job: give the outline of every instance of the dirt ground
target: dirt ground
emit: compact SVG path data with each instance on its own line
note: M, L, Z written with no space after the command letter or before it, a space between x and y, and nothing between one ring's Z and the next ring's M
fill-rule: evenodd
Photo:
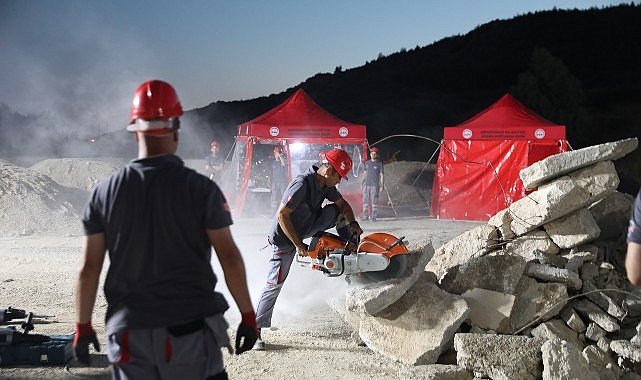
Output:
M353 332L328 305L344 296L345 278L329 278L309 268L300 266L293 269L277 304L273 320L274 328L263 332L267 345L267 351L252 351L236 356L225 353L224 360L231 379L299 379L303 378L388 379L406 378L414 369L393 361L355 343L349 335ZM52 335L72 333L74 319L73 290L82 237L78 236L0 237L0 307L5 308L9 306L52 316L46 323L36 323L33 333ZM72 360L66 370L63 366L35 367L0 367L0 379L71 379L75 378L110 379L110 370L104 352L105 341L103 320L106 303L101 293L94 314L94 321L103 350L99 353L93 353L93 367L81 367ZM435 248L479 224L475 222L440 221L425 217L402 217L398 218L383 218L376 222L363 222L365 233L383 231L405 237L410 244L425 239L431 240ZM264 249L264 232L271 221L265 218L242 218L236 220L232 230L246 262L252 298L256 301L262 288L269 258L268 249ZM240 317L233 303L226 315L233 339ZM224 294L229 295L221 280L218 287ZM221 279L221 272L214 259L213 265Z

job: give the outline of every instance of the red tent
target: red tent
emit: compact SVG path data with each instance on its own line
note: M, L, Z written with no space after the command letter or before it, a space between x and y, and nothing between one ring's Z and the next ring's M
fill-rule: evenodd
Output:
M548 156L568 150L564 126L551 123L527 108L510 95L506 94L495 103L477 115L457 126L444 128L444 134L437 163L432 195L431 215L440 219L474 220L485 221L517 200L522 198L526 193L519 175L520 170Z
M269 206L270 182L270 172L273 148L278 145L286 153L289 166L290 179L298 174L306 171L313 165L319 163L319 154L340 147L348 152L354 162L354 168L350 177L358 176L360 165L365 158L367 145L365 125L353 124L342 120L330 114L315 103L304 90L299 89L285 101L262 115L239 125L235 148L232 160L235 170L235 186L233 190L232 205L235 212L242 212L248 199L253 199L252 209L254 213L265 208L265 201ZM360 181L353 179L341 182L338 188L356 211L360 209Z

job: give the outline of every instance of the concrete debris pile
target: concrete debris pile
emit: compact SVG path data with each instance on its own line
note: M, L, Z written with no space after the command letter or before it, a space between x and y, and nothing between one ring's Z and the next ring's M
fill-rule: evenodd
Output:
M35 234L48 234L62 236L73 236L82 234L79 212L87 198L88 192L77 188L63 186L58 183L48 176L31 169L13 165L5 162L0 164L0 236L29 236Z
M487 223L464 233L430 253L431 244L411 251L418 257L432 257L425 268L418 261L416 269L405 278L362 287L355 286L347 290L346 319L358 333L357 337L372 350L409 366L403 377L419 378L564 379L641 379L641 290L633 288L626 278L623 263L625 252L625 238L633 197L616 191L619 181L613 162L637 148L638 140L634 138L595 146L551 156L521 171L520 175L527 189L536 190L495 215ZM400 285L402 292L391 292L388 288Z

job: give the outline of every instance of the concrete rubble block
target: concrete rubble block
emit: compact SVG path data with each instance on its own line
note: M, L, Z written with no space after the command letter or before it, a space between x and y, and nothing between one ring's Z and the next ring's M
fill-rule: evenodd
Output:
M586 325L574 309L570 307L566 307L560 312L559 316L566 324L569 327L573 330L578 333L582 333L586 331Z
M545 224L543 227L552 241L561 249L568 249L597 239L600 235L600 229L589 210L584 207L565 216Z
M480 257L493 250L498 242L498 233L495 227L485 224L476 227L463 233L452 240L444 244L436 250L434 256L425 269L434 273L440 278L445 273L452 267L462 264L475 257Z
M496 227L499 233L499 237L503 240L510 240L516 237L516 234L510 229L510 225L512 221L512 217L508 208L500 211L493 216L489 219L487 224Z
M568 303L582 316L595 323L609 333L620 331L620 327L615 318L612 317L592 302L586 299L574 299Z
M359 334L364 343L373 351L405 364L412 365L435 364L440 355L447 350L452 338L460 326L470 313L470 309L462 297L445 292L432 283L419 280L407 293L391 306L374 315L362 317L360 324Z
M483 329L495 331L499 333L505 333L509 331L509 327L510 315L514 304L515 296L499 292L478 288L468 290L461 295L469 305L471 311L467 320L468 324L479 327Z
M603 351L595 345L588 345L583 349L582 354L589 364L591 368L600 374L600 379L617 379L622 375L622 371L617 365L609 353Z
M425 365L406 367L400 370L398 374L400 379L413 379L436 380L473 380L474 376L468 371L461 367L456 365L438 364L433 364L429 365Z
M510 252L523 257L527 261L532 261L536 259L534 252L537 250L549 254L556 254L560 251L558 246L553 242L545 231L540 229L536 229L518 237L507 243L505 249Z
M406 274L400 278L387 280L382 282L370 283L372 282L359 283L353 280L353 287L351 284L346 291L346 307L348 311L353 312L370 314L374 314L384 309L398 300L418 279L424 272L424 268L434 254L434 249L430 240L422 240L408 247L410 251L409 256L408 269Z
M641 346L637 346L626 340L614 340L610 342L610 347L613 352L622 357L634 363L641 363Z
M546 341L541 347L543 366L543 380L570 379L593 380L600 380L599 373L591 368L589 364L582 354L581 350L566 341L554 339Z
M623 302L623 297L621 292L618 292L619 289L611 289L609 292L608 289L598 290L592 281L584 281L582 291L586 296L590 300L604 310L611 316L621 321L629 314L624 308L620 306Z
M601 231L600 239L612 239L618 237L627 230L632 207L634 200L632 196L616 191L590 205L589 209Z
M510 294L514 294L517 285L526 266L526 262L522 257L510 254L505 251L496 251L485 256L472 258L467 262L450 268L441 278L439 282L441 289L454 294L461 294L473 288L480 288Z
M597 342L602 338L606 336L607 332L597 324L594 322L590 322L587 327L586 330L585 334L586 338L592 341Z
M580 277L583 281L591 280L598 276L599 274L599 268L596 264L592 263L586 263L579 269Z
M575 171L568 174L575 182L580 187L590 194L588 201L588 206L612 193L616 191L620 181L613 161L604 161Z
M583 350L583 345L579 340L578 333L570 328L560 319L552 319L542 323L537 326L531 331L531 335L538 338L563 340L573 345L579 350Z
M512 203L509 207L513 220L510 225L510 228L518 237L544 224L561 217L579 208L587 206L591 195L583 188L577 185L572 178L568 176L564 176L551 183L542 186L536 191Z
M574 272L579 273L579 272L581 268L584 264L583 258L576 256L572 256L568 258L567 259L564 268L572 272Z
M612 339L605 337L601 337L596 343L597 347L602 351L606 353L611 352L610 346L611 340Z
M514 332L519 330L536 321L540 322L545 321L555 316L562 310L566 303L568 296L566 284L556 283L540 283L533 279L526 276L523 276L517 288L516 296L510 320L511 331Z
M536 379L542 377L539 367L541 363L541 348L545 340L538 338L531 338L523 336L457 333L454 337L454 347L457 353L457 364L483 378L512 380L513 379Z
M545 265L534 263L528 263L525 269L524 274L530 277L546 282L558 282L566 284L569 289L576 290L580 290L582 287L582 281L577 273L561 268L556 268Z
M521 170L519 174L522 181L526 189L530 190L572 171L594 164L601 161L612 161L620 158L635 150L638 145L638 141L636 137L627 139L601 144L550 156L531 165Z

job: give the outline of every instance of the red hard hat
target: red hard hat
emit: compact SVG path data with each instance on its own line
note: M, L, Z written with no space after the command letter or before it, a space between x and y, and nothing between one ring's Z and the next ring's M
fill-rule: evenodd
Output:
M341 149L334 149L325 154L325 158L332 167L338 172L340 176L346 179L348 174L352 167L352 161L350 157L347 152Z
M218 147L219 145L219 144L216 140L212 140L211 143L211 147Z
M372 147L370 150L370 152L374 152L379 153L379 149L376 147Z
M275 148L274 146L274 152L276 152L281 153L282 151L280 147L276 146Z
M130 125L126 128L131 131L140 129L134 125L137 119L142 119L147 120L176 118L183 115L183 110L175 90L169 83L159 80L151 80L140 85L136 91L132 104Z

